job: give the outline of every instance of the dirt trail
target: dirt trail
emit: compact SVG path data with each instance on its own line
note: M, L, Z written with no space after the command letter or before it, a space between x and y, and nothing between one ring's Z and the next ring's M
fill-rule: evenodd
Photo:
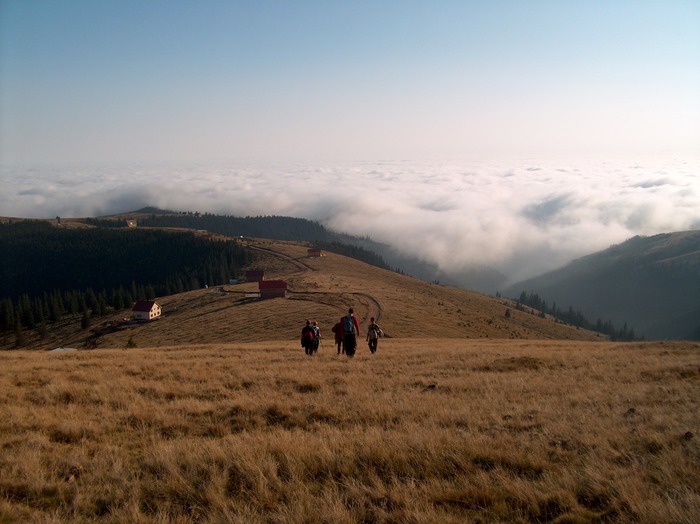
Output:
M375 322L380 325L383 309L379 302L374 296L364 293L351 293L343 292L342 295L360 298L367 302L366 306L367 312L361 316L358 313L358 321L364 331L364 326L369 324L371 316L375 318ZM290 292L290 299L295 300L308 300L313 302L326 304L331 306L335 306L339 303L338 299L332 300L324 300L324 298L334 294L331 292L315 292L307 291L305 292Z
M380 324L381 317L382 311L382 307L378 301L374 296L364 293L355 293L356 296L364 297L368 302L368 306L367 317L364 319L359 319L361 323L369 324L370 318L374 316L376 324Z
M379 324L382 316L382 307L376 297L366 293L351 293L351 295L363 298L367 301L367 312L363 319L358 317L358 321L363 325L369 324L370 318L374 316L376 324ZM249 245L251 249L276 257L289 263L297 267L300 271L294 273L299 273L309 271L317 271L317 269L312 267L299 259L270 248L253 245ZM318 298L322 295L334 294L327 292L289 292L293 298L302 299L306 296L314 298Z
M314 271L314 269L307 264L302 262L298 259L271 249L253 245L247 246L252 250L258 251L274 256L283 260L290 263L298 268L303 271Z

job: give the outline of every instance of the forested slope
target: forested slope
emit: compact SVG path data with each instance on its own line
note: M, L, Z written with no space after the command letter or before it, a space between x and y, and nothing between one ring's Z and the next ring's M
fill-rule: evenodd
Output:
M97 228L81 229L57 228L44 221L21 221L10 224L0 224L0 330L14 329L18 321L30 329L45 319L55 320L67 312L75 314L88 309L92 314L107 307L118 309L131 306L134 300L149 298L225 283L250 261L251 255L247 249L233 242L212 241L190 233L141 229L113 229Z
M637 236L623 243L574 261L563 268L512 286L506 293L512 297L534 293L547 302L565 308L572 304L590 319L611 320L617 327L626 325L647 339L700 339L700 231L687 231L645 237Z
M270 216L242 217L193 212L181 213L148 208L123 215L137 217L139 227L154 228L173 228L205 231L231 237L250 237L289 241L311 242L317 247L359 260L384 269L390 269L389 265L377 251L381 249L381 245L369 239L331 231L315 221L300 218L281 216ZM113 218L96 218L84 219L85 223L99 227L113 228L118 227L126 227L126 221Z

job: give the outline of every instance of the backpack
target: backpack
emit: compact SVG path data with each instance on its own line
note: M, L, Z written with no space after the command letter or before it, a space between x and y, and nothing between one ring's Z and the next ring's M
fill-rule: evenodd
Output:
M311 327L307 326L303 328L302 333L302 337L305 339L310 340L313 336L313 331Z
M368 332L368 336L370 340L373 340L378 339L379 335L379 334L378 330L374 327L371 327Z
M348 315L344 317L344 330L345 334L355 334L355 327L354 318L352 315L348 314Z

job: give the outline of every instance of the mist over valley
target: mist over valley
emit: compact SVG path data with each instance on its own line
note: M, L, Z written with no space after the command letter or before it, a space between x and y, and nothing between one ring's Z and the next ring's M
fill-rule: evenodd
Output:
M3 167L0 183L0 215L37 218L105 216L147 207L237 216L291 216L316 221L333 231L368 238L386 247L381 254L408 272L450 283L492 293L559 267L575 259L637 236L700 229L700 189L697 182L700 163L670 159L637 165L626 162L589 163L539 162L504 163L448 162L375 162L322 165L184 165L128 164L69 167Z

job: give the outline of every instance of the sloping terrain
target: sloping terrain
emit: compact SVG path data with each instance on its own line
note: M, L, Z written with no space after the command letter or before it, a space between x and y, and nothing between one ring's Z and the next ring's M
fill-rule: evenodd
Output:
M563 268L514 285L504 292L507 296L516 297L523 291L536 293L549 304L555 302L562 310L572 306L592 322L611 320L617 327L627 323L637 334L649 339L700 339L700 231L687 231L644 237L635 237L623 243L576 260Z
M254 268L265 270L265 280L283 279L289 284L288 297L265 300L247 298L246 293L257 292L258 283L245 283L198 290L162 298L163 317L146 324L113 325L125 314L92 326L100 335L80 331L63 339L44 342L44 349L57 346L126 347L128 343L142 347L277 340L296 341L306 319L319 321L325 345L333 346L331 328L350 306L354 308L364 332L371 316L375 317L389 338L484 338L602 340L602 336L516 310L505 300L465 290L430 284L332 253L325 252L321 258L307 258L307 246L297 243L247 239L257 256ZM510 317L506 317L506 309L510 309Z

